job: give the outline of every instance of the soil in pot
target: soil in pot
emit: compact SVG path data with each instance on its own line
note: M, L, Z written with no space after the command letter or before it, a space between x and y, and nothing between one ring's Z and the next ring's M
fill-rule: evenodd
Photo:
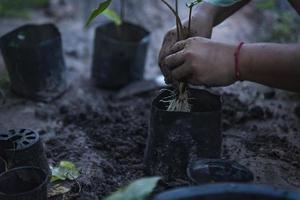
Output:
M47 24L43 25L26 25L6 34L0 38L0 45L3 56L9 75L12 90L17 94L34 100L49 101L61 94L66 88L66 82L65 77L66 69L63 56L61 36L59 30L52 24Z
M148 31L139 26L124 22L121 26L116 26L115 24L111 23L100 26L96 29L95 38L92 71L92 78L99 87L109 89L118 89L126 85L131 82L137 81L143 79L145 62L150 36Z
M31 167L22 167L20 168L16 168L8 171L0 176L0 200L47 200L47 187L48 177L46 173L42 169Z
M158 175L163 176L166 178L179 177L186 178L186 170L189 163L202 158L220 158L221 154L222 139L221 130L221 101L219 96L210 93L204 90L189 89L190 102L191 106L191 112L172 112L166 111L168 104L163 101L166 97L171 96L171 92L167 90L163 91L152 103L151 117L144 163L148 173L152 175Z
M48 175L50 171L46 156L44 150L43 144L40 138L38 133L32 130L28 129L12 129L5 133L0 133L0 154L7 162L9 170L16 167L27 166L33 166L38 167L44 170Z
M271 187L262 185L240 184L228 184L213 184L194 187L189 187L176 189L162 193L156 196L153 200L296 200L300 199L300 194L287 191L276 188Z

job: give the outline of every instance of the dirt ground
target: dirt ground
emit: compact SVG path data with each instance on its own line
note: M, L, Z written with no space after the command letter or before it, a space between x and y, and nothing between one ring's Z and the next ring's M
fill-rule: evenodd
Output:
M31 128L39 131L45 144L48 159L50 164L55 164L62 160L73 161L82 173L78 181L82 187L82 192L78 194L78 188L76 183L65 183L72 186L72 191L67 195L51 199L100 199L133 180L148 175L144 173L143 159L152 99L156 96L155 92L120 100L116 98L117 92L101 90L95 87L90 81L89 74L93 28L86 30L82 30L82 22L78 16L74 18L71 11L71 17L60 19L59 12L50 15L45 15L43 10L34 11L29 19L0 19L0 35L24 23L53 21L58 25L63 35L64 49L69 74L70 88L62 97L50 103L33 102L17 97L10 93L8 87L4 90L7 96L6 103L0 107L0 125L7 129L16 128ZM300 190L300 95L277 90L247 82L241 82L229 87L212 89L222 96L223 102L222 120L223 130L223 153L222 157L236 161L248 167L255 174L255 183L259 183L272 185L293 190ZM140 24L145 24L149 30L153 30L150 49L147 62L147 78L155 77L159 72L156 62L157 55L164 32L173 24L172 18L157 1L145 1L143 5L129 12L129 19ZM255 29L251 28L254 22L247 17L254 11L249 7L236 15L216 29L214 39L233 42L240 41L250 41ZM178 179L174 176L174 180L160 183L158 191L190 184L187 179ZM0 61L0 72L4 73L4 64ZM72 11L75 7L67 7Z

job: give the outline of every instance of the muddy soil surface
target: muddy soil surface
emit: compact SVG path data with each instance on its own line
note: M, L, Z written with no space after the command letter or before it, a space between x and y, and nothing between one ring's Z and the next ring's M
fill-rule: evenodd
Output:
M66 105L64 101L53 104L49 113L49 107L36 110L36 116L42 120L49 119L56 119L59 125L55 130L55 136L45 140L47 149L47 153L50 163L56 163L62 160L69 160L74 162L81 170L82 175L79 180L84 192L93 199L97 197L100 199L133 180L147 175L144 169L143 161L152 99L155 95L153 93L138 97L132 97L125 100L115 99L113 93L105 93L98 91L97 95L87 92L86 99L74 99ZM300 151L299 135L300 125L299 120L294 113L286 113L281 103L270 109L271 102L263 105L241 101L234 93L224 92L222 96L224 102L223 107L223 158L235 160L251 169L255 176L255 182L269 184L295 190L299 189ZM179 186L189 185L189 179L175 176L171 179L165 180L161 184L156 192ZM73 192L64 197L80 199L77 193L77 184L73 183ZM265 99L264 93L259 93L265 100L259 100L270 102L274 101L278 98L282 98L283 94L274 97ZM96 99L92 103L88 99ZM276 111L275 107L284 112Z
M143 159L146 141L151 103L156 94L152 93L141 96L119 100L114 97L116 93L100 90L91 84L89 76L93 30L82 31L82 23L69 18L62 20L44 15L37 11L29 20L19 19L0 19L0 35L18 26L30 22L56 22L62 32L63 36L65 56L72 85L68 91L63 96L51 103L38 103L19 98L9 92L9 88L3 89L7 97L5 104L0 106L0 131L2 126L7 129L18 128L29 128L38 130L44 141L48 159L50 164L54 165L62 160L68 160L74 162L81 172L78 182L83 188L79 194L77 182L69 182L64 184L72 189L71 193L51 199L100 199L133 180L147 175L144 170ZM217 91L223 98L223 114L222 119L223 131L223 152L222 157L234 160L248 167L255 174L255 183L269 184L293 190L300 190L300 96L244 82ZM158 74L157 61L157 56L162 38L166 30L174 24L171 15L156 1L145 1L145 5L135 8L130 14L130 19L140 24L145 24L149 30L153 31L151 44L147 64L148 71L147 76L152 77ZM249 41L249 34L254 36L247 8L217 28L214 36L216 40L237 42L242 41ZM172 180L162 181L156 192L179 186L189 185L187 178L173 177ZM4 69L4 65L0 60L0 74Z
M84 98L80 97L74 98L71 90L67 96L70 100L59 100L46 106L35 109L35 117L43 121L56 120L56 127L52 129L52 136L45 130L39 130L44 137L47 150L47 155L50 163L54 164L62 160L70 160L78 166L82 174L78 181L82 187L82 191L79 195L77 183L67 183L73 187L73 191L63 197L69 199L101 199L121 186L141 177L147 176L143 162L152 99L157 94L151 93L140 96L119 100L115 98L115 93L111 92L101 91L91 87L85 89ZM297 102L299 97L283 93L274 94L269 97L268 92L256 91L258 103L244 101L234 92L222 90L223 106L223 158L234 160L248 167L255 174L255 182L268 184L290 189L298 190L300 185L299 175L300 165L299 161L300 155L299 131L300 123L295 113L287 111L297 110ZM163 191L167 189L191 184L186 177L174 177L161 182L156 192ZM240 88L247 94L248 88ZM62 199L62 197L56 197L51 199Z
M44 141L49 163L53 165L62 160L73 161L82 173L77 182L67 182L63 185L73 188L71 192L63 196L59 196L51 199L100 199L122 186L140 177L148 176L144 169L143 161L150 114L151 102L157 93L152 93L120 100L116 98L118 92L104 91L96 88L87 80L83 79L76 85L68 90L62 97L48 104L32 102L19 98L9 93L6 104L1 106L1 113L0 117L2 126L8 129L13 128L30 128L38 130ZM222 117L223 131L223 158L234 160L249 168L255 174L255 183L260 183L277 186L293 190L300 190L300 164L299 160L300 154L300 119L298 115L298 110L300 99L298 95L278 91L244 82L215 91L222 95L223 102ZM186 177L174 177L161 182L156 192L180 186L191 185ZM83 190L78 194L78 182Z

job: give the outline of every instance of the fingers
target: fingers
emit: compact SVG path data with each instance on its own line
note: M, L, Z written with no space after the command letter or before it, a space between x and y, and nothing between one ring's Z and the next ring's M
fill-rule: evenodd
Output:
M169 51L169 50L176 42L176 32L172 31L171 31L167 33L164 39L161 50L159 54L159 62L160 62L168 55Z
M169 68L167 69L172 70L177 67L181 65L185 62L185 56L184 51L180 51L176 53L168 56L165 58L163 62L166 68Z
M169 49L176 43L176 33L173 31L171 31L167 33L164 39L161 50L159 54L159 64L161 71L165 77L165 81L167 84L171 82L171 71L166 67L164 63L164 59L168 54Z
M172 71L172 78L178 81L182 81L186 79L192 74L192 70L190 66L186 64L185 64L181 65L181 66L177 68Z
M173 54L179 51L181 51L185 48L186 44L186 40L182 40L184 41L180 41L174 44L170 49L167 56L171 54Z
M174 44L174 45L168 48L164 47L165 48L166 48L164 52L160 54L161 55L159 56L164 58L160 60L159 64L162 72L165 77L165 80L167 84L170 83L174 84L176 83L176 79L172 76L172 70L177 67L184 64L185 60L184 51L183 51L186 45L186 41L181 41Z

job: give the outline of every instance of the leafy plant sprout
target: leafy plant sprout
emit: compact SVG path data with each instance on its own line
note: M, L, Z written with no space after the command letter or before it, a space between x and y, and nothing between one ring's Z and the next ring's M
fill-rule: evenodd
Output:
M125 11L125 4L124 0L120 0L120 16L122 21L124 21Z
M165 99L161 101L166 102L170 103L169 104L167 110L167 111L180 112L190 112L191 110L191 106L188 100L189 100L187 88L187 84L183 82L180 82L177 90L177 94L174 93L167 97L167 101ZM178 1L179 0L175 0L175 9L165 0L161 0L171 11L175 17L176 21L177 41L183 40L188 38L191 34L192 13L193 7L202 1L203 0L194 0L190 2L189 1L186 5L189 9L189 14L188 27L187 32L183 25L181 20L179 16Z
M106 17L113 22L114 22L117 27L121 26L123 22L125 13L125 7L124 0L120 0L120 4L121 6L120 10L120 14L118 14L114 11L109 9L110 4L111 6L112 0L106 0L102 2L101 2L95 10L93 10L93 11L89 17L85 25L85 27L88 27L94 19L98 16L102 14Z

